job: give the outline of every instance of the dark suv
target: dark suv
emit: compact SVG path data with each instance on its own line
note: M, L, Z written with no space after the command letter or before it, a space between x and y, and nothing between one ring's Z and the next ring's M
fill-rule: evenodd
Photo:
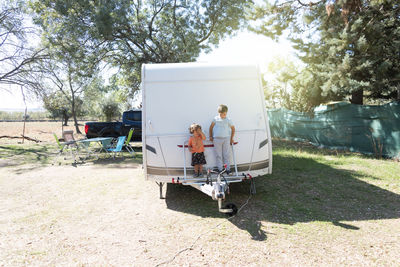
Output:
M85 131L87 138L104 137L110 137L127 136L131 128L135 129L131 140L136 141L142 141L142 111L138 109L132 110L123 112L122 122L87 122L85 125Z

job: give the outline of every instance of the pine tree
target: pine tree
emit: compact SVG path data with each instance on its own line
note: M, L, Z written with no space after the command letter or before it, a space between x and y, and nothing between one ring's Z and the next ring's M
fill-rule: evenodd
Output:
M351 102L358 104L363 104L363 96L370 98L400 99L400 5L398 1L382 0L350 0L322 1L305 3L296 0L294 1L281 1L273 5L269 4L262 8L256 9L254 18L263 20L262 24L253 30L276 39L288 29L290 38L299 53L299 57L307 66L307 70L313 77L312 82L306 85L315 89L307 91L315 93L320 89L321 99L335 100L351 95Z

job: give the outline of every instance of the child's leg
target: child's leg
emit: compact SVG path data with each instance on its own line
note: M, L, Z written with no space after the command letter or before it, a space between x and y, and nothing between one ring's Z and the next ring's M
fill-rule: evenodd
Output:
M200 163L198 166L198 171L199 169L198 173L198 177L204 177L203 172L203 167Z
M228 170L226 171L230 171L230 138L224 138L224 142L222 144L222 149L223 163L227 165L226 169Z
M222 158L222 152L223 138L214 138L213 142L214 146L214 148L216 155L216 161L217 167L219 171L222 171L223 167Z
M199 169L199 165L194 165L194 170L195 174L197 174Z

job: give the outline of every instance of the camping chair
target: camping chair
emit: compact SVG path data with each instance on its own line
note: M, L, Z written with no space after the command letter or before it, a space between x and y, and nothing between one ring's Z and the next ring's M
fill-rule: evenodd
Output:
M69 131L63 131L62 136L63 134L63 138L65 142L75 142L76 140L74 139L73 132L72 130L67 130ZM76 147L76 142L75 145Z
M119 136L117 140L117 144L116 144L115 148L110 148L106 149L108 152L113 153L113 156L114 160L117 153L121 153L124 143L126 139L126 136Z
M135 157L135 152L133 148L130 144L130 140L131 140L133 134L134 128L131 128L128 134L128 136L124 144L124 146L129 153Z
M75 154L73 151L73 147L76 147L76 145L75 141L63 142L61 143L55 133L53 133L55 139L58 147L59 148L59 152L55 159L53 163L57 161L60 155L64 153L64 151L68 151L69 150L71 157L74 161L75 164L76 162ZM65 157L64 159L66 159Z

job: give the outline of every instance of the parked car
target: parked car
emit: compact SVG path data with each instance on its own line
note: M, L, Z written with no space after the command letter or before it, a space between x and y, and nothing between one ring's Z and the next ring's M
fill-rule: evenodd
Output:
M123 111L122 122L89 122L85 123L85 133L87 138L104 137L110 137L127 136L131 128L134 128L133 135L131 141L142 141L142 110L138 109Z

